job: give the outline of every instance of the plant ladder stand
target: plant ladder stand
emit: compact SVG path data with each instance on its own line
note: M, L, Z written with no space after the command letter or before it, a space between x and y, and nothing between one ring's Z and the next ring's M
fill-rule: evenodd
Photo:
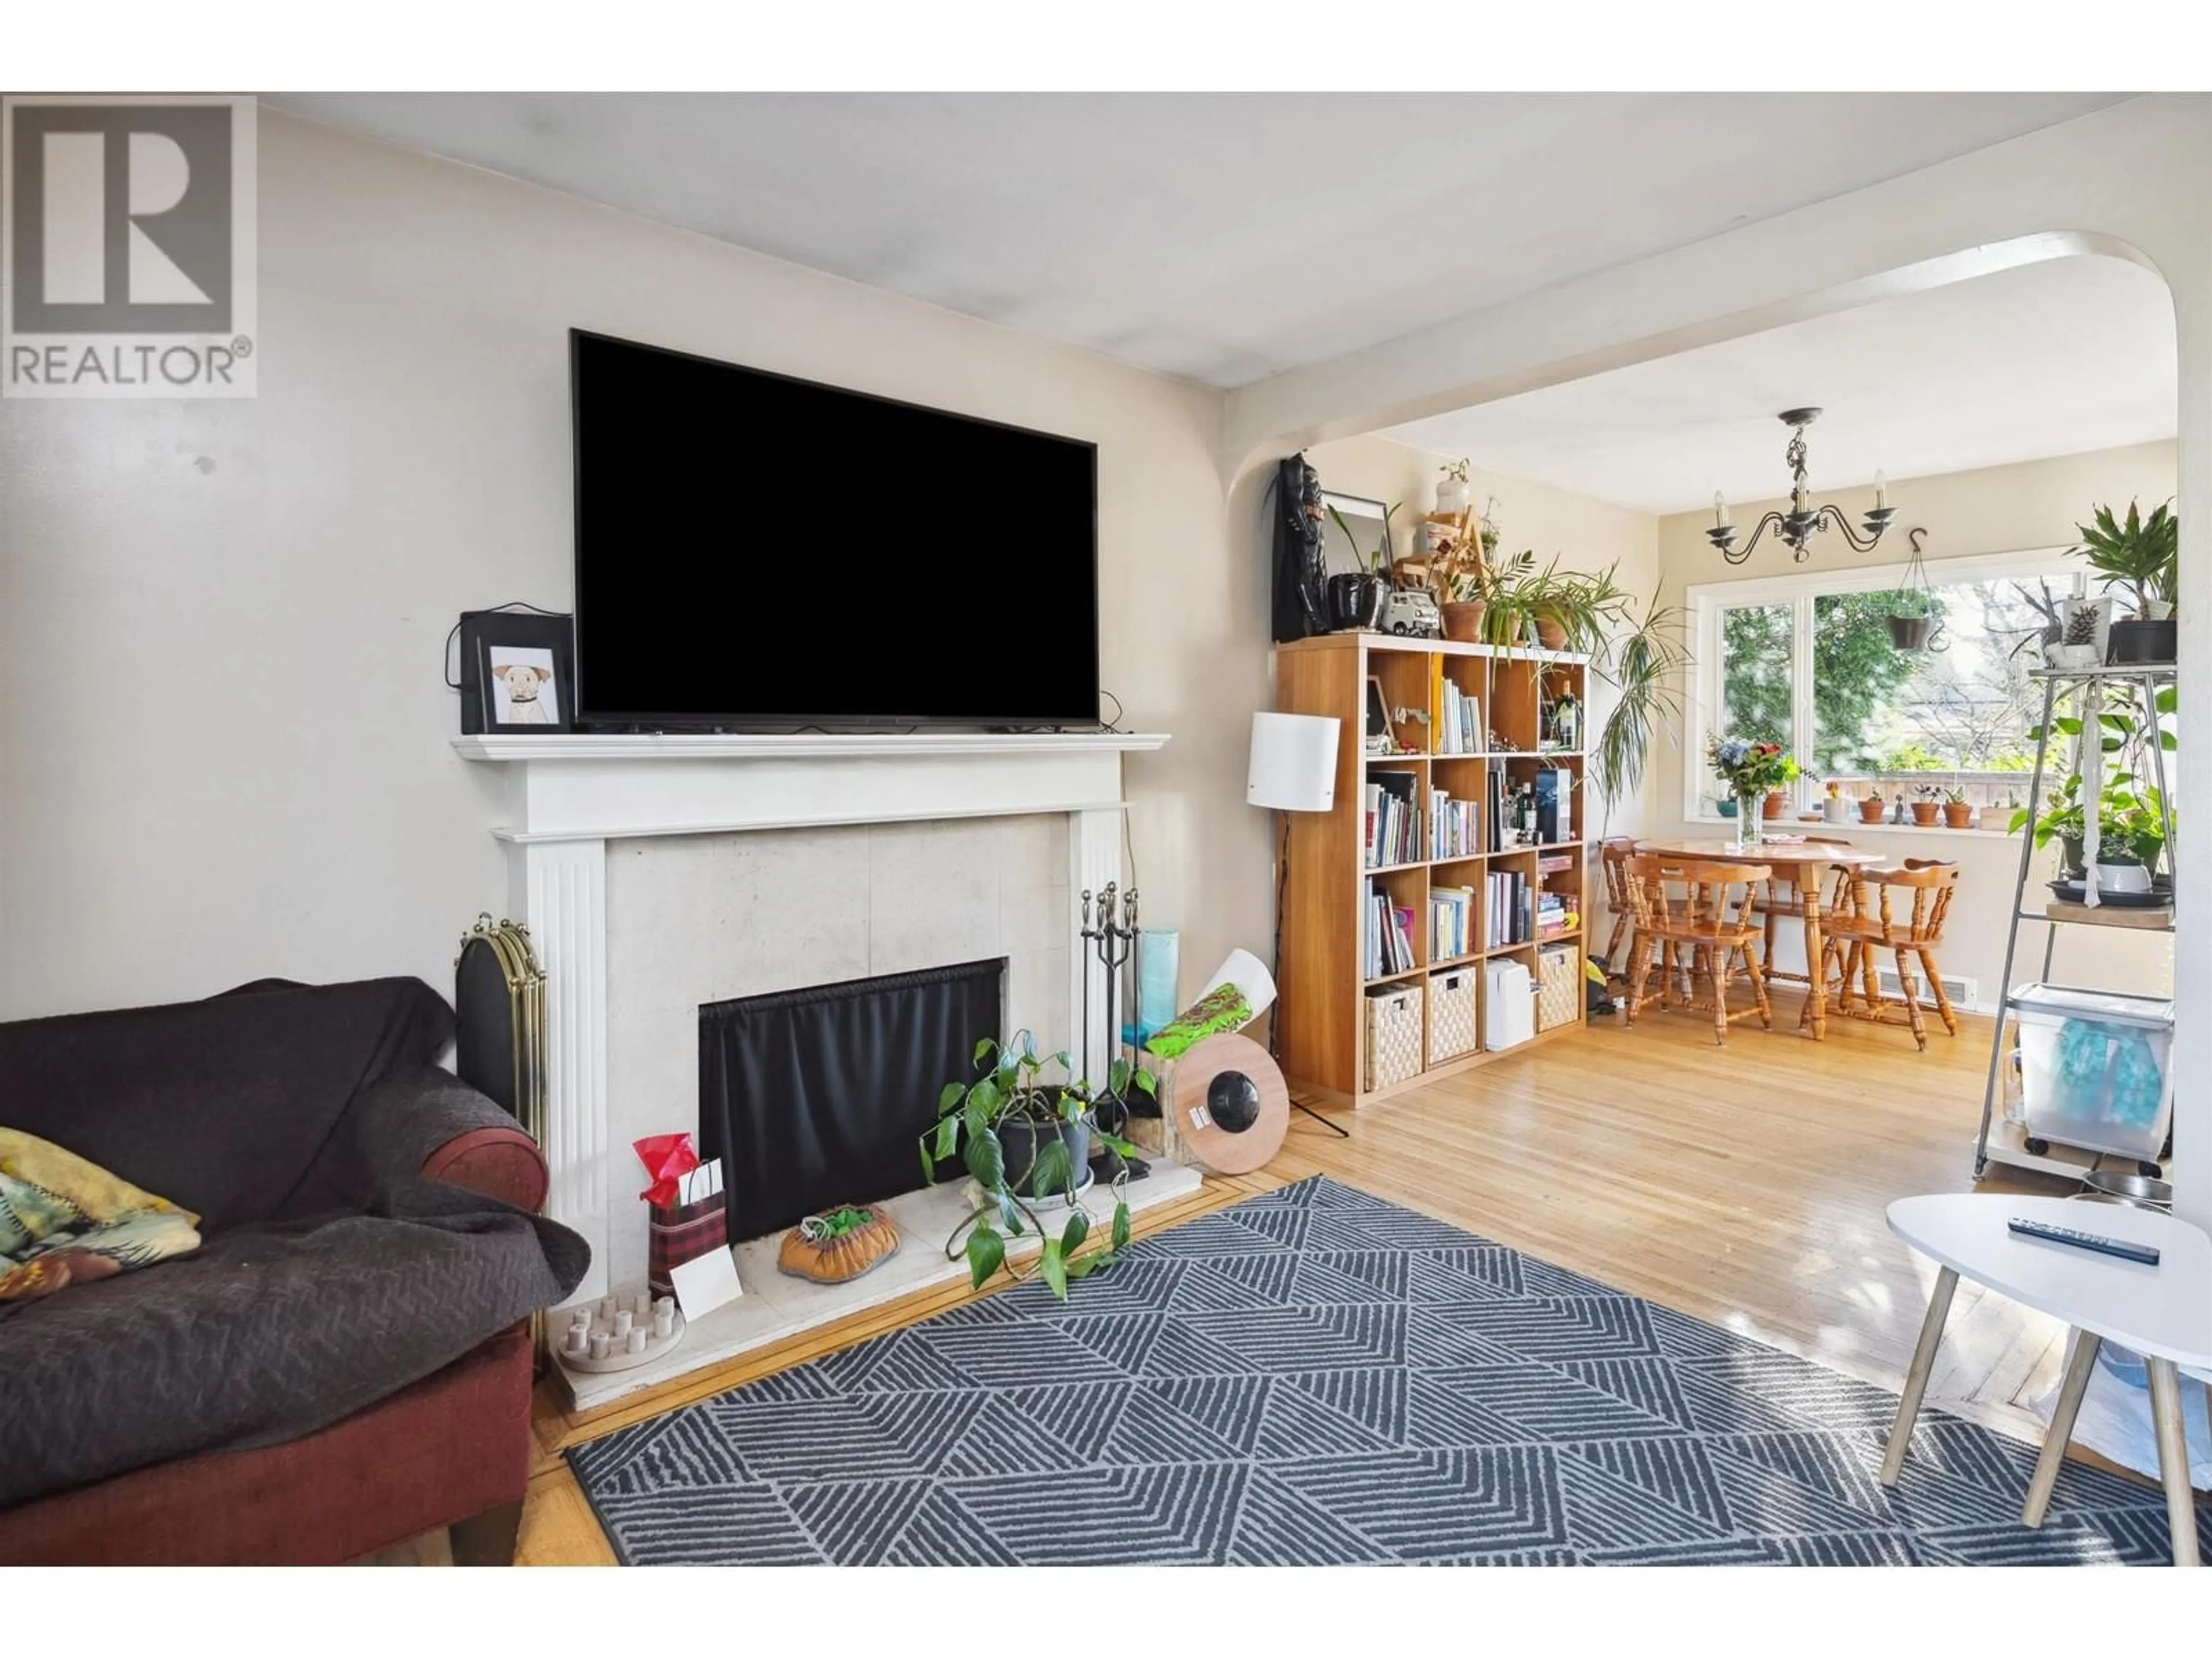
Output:
M2062 687L2101 687L2108 680L2139 687L2149 714L2148 744L2159 794L2165 855L2171 877L2176 865L2172 804L2164 766L2155 698L2159 689L2177 684L2174 665L2040 671L2036 676L2045 684L2039 736L2026 810L2021 846L2000 985L2001 994L1975 1150L1973 1177L1979 1182L1993 1156L1998 1161L2075 1178L2085 1172L2082 1166L2007 1146L1991 1150L1991 1131L2003 1073L2008 1017L2016 1006L2012 979L2023 921L2043 924L2046 927L2041 981L2048 981L2060 927L2069 925L2124 925L2167 933L2174 932L2174 910L2169 905L2163 924L2136 919L2123 924L2105 921L2094 908L2086 915L2055 916L2027 909L2024 902L2034 853L2034 827L2057 700ZM2085 730L2084 740L2098 740L2098 733ZM2098 803L2093 798L2087 805L2094 815ZM2094 868L2084 871L2087 880L2094 880Z

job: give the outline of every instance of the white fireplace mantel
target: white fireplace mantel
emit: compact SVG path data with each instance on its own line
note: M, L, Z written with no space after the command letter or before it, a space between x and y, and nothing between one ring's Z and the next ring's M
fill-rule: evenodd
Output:
M1080 945L1080 895L1121 880L1122 755L1160 749L1165 734L921 732L899 734L476 734L452 739L459 757L503 770L507 821L492 832L509 847L508 915L526 924L548 981L546 1158L553 1178L548 1211L592 1244L594 1264L575 1299L604 1294L613 1194L627 1198L629 1176L609 1137L606 851L610 840L1043 813L1068 816L1070 1008L1103 996L1103 972ZM1107 1035L1099 1031L1082 1064L1103 1076Z

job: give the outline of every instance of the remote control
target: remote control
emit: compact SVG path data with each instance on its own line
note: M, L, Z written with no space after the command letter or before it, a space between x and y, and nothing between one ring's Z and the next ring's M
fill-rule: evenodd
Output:
M2010 1232L2156 1267L2160 1260L2160 1251L2155 1247L2015 1217L2008 1222Z

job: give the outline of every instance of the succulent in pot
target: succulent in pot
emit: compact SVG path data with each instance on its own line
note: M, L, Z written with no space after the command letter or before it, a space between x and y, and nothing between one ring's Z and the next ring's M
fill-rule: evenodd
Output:
M1972 828L1974 809L1962 787L1953 787L1947 792L1942 805L1942 815L1946 827L1957 830Z

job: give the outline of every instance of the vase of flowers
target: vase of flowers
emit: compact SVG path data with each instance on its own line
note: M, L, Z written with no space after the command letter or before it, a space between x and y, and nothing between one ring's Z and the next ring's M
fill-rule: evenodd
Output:
M1737 738L1716 738L1708 743L1708 763L1735 799L1735 845L1740 851L1759 844L1764 803L1769 795L1785 788L1800 775L1799 764L1778 744Z

